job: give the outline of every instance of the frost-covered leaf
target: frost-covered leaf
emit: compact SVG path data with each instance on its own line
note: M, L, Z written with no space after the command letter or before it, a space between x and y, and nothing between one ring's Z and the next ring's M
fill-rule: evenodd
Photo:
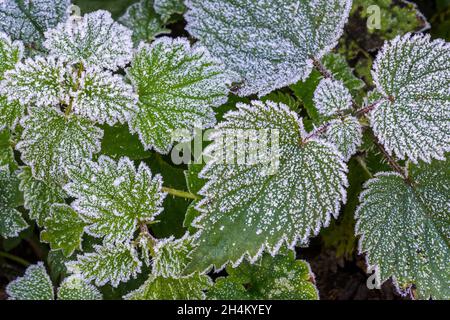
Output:
M0 167L4 167L6 166L12 171L16 170L18 166L15 160L14 153L12 148L11 139L11 135L9 129L5 129L0 131Z
M416 294L418 298L426 299L431 296L435 299L450 299L450 267L449 228L450 222L449 161L434 161L430 164L423 164L411 167L409 175L414 182L412 186L408 184L396 173L380 173L366 184L366 190L362 193L360 198L361 204L356 213L357 222L356 233L361 235L360 244L360 252L367 252L367 262L370 267L375 266L382 282L392 276L399 289L408 291L413 283L416 287Z
M189 254L192 249L192 237L187 234L181 238L176 240L173 237L159 241L154 249L155 253L152 263L152 272L149 278L141 287L125 296L126 299L137 300L168 299L174 300L189 299L205 299L204 290L208 289L211 285L211 279L206 275L202 275L197 272L187 276L183 276L182 273L190 260Z
M1 83L0 90L2 94L6 95L10 102L17 100L24 105L31 104L41 106L57 105L61 102L68 103L69 99L69 85L70 81L68 68L64 64L63 60L52 57L43 58L39 56L33 59L29 58L24 61L17 64L14 69L6 72L4 81Z
M209 290L207 295L208 299L217 299L221 300L238 299L253 300L257 299L272 300L318 300L318 292L312 281L314 277L307 262L300 260L295 260L295 256L293 252L288 253L277 255L273 257L268 254L264 254L254 265L246 262L235 268L227 267L228 276L216 279L214 286Z
M4 33L0 32L0 80L3 80L3 76L6 71L14 68L15 64L20 61L23 56L23 46L21 42L17 41L13 41Z
M358 119L352 116L348 116L346 117L337 119L330 121L324 136L327 141L335 145L342 154L347 162L352 155L356 153L357 149L362 143L362 129Z
M212 157L200 175L209 180L200 193L205 196L197 208L203 213L195 223L200 229L198 244L192 255L192 260L186 272L197 270L203 271L213 264L218 269L230 261L237 265L246 254L253 263L264 248L275 254L284 242L292 247L300 240L305 243L311 235L317 234L321 226L329 224L331 215L338 217L341 202L345 201L346 193L344 188L347 184L345 173L347 169L340 153L331 145L320 140L308 139L301 120L284 105L254 101L252 105L238 104L238 111L230 112L224 117L228 119L217 126L214 141L204 152ZM247 163L241 164L236 160L223 161L222 153L244 133L262 128L271 131L273 141L263 144L264 139L260 136L261 146L254 146L252 136L241 143L237 149L246 153ZM255 160L250 160L256 147L260 156Z
M141 0L140 2L132 4L127 10L126 12L118 21L133 31L132 39L135 44L139 43L141 41L149 42L155 39L156 36L163 34L170 33L169 29L164 28L164 24L159 15L155 12L153 0Z
M86 66L96 66L112 70L115 70L126 65L130 61L133 45L131 37L132 33L129 29L113 20L110 13L106 11L101 10L84 15L81 20L73 19L69 19L65 22L61 23L55 28L45 32L46 40L43 45L49 50L52 55L63 57L71 63L82 63Z
M24 193L24 206L29 212L29 216L37 222L38 226L42 226L44 224L44 220L50 215L50 209L53 204L60 203L64 203L65 193L59 185L50 181L46 182L37 179L33 177L31 167L22 167L21 171L18 175L20 182L19 189Z
M95 252L77 256L77 261L73 261L66 263L68 271L76 274L80 274L83 278L89 281L93 280L97 286L102 286L109 282L110 282L113 287L117 287L120 282L127 282L131 277L135 278L141 270L141 263L138 258L136 250L128 244L119 243L115 246L108 244L103 246L95 245Z
M309 1L287 0L282 2L267 0L262 1L250 0L244 0L240 1L230 0L218 2L213 0L190 0L185 2L189 10L185 16L188 23L187 30L209 49L212 55L222 60L228 68L240 74L244 82L238 91L239 95L244 96L256 93L262 96L276 89L289 85L307 77L312 69L312 57L319 60L335 46L343 31L343 26L347 20L352 1L348 0L321 0Z
M321 114L325 116L331 116L337 113L341 113L346 110L350 109L352 105L352 98L348 90L341 81L334 80L326 78L322 80L319 84L314 94L314 102L316 107Z
M21 123L24 129L21 140L16 147L22 154L22 160L31 167L34 177L46 181L64 182L66 177L65 168L74 165L79 165L83 159L90 159L92 155L100 150L100 140L103 134L101 130L93 125L91 121L73 115L66 117L61 111L51 108L29 107L29 116L23 119Z
M73 208L80 214L83 220L90 224L86 228L87 233L96 237L103 237L106 242L114 241L119 242L126 241L132 238L139 222L151 223L162 210L162 204L165 194L161 191L162 185L162 177L158 174L153 177L149 168L142 162L137 170L129 158L122 158L117 162L107 156L100 156L97 163L90 161L84 161L81 167L69 167L68 172L71 182L64 187L70 196L77 198L72 204Z
M83 235L86 224L72 208L65 204L52 204L50 211L50 215L46 218L44 223L45 227L45 230L41 232L41 241L49 243L52 250L62 249L65 256L68 257L76 250L81 248L82 235Z
M20 277L9 283L6 288L6 292L10 300L54 300L54 295L53 286L42 262L38 262L36 265L32 265L28 267L23 277Z
M128 73L139 95L139 101L138 110L130 122L130 127L133 132L137 132L146 149L154 148L161 153L167 153L175 140L174 131L179 130L186 130L191 131L195 127L207 128L215 123L213 108L227 102L228 86L233 79L216 60L212 59L204 48L197 46L191 47L188 40L180 38L176 39L160 38L151 45L142 45L134 57Z
M57 292L57 296L58 300L102 300L102 295L97 288L86 281L79 275L73 275L63 280Z
M19 181L17 177L14 173L10 173L10 170L8 166L0 167L0 236L5 238L18 236L19 232L27 228L29 226L22 217L21 213L17 210L15 208L21 205L21 199L22 197L19 191Z
M14 129L24 114L25 110L25 107L17 101L9 102L6 96L0 96L0 129L5 128L9 128Z
M90 68L81 74L79 82L79 90L74 94L73 109L74 113L102 124L106 122L110 125L114 125L118 121L123 124L130 118L130 114L134 112L137 101L137 97L133 92L131 85L125 83L122 76L112 74L108 71L103 71L97 68Z
M430 35L418 35L412 36L408 34L402 37L397 37L393 41L386 43L376 60L373 72L374 81L379 92L384 98L381 103L370 113L370 120L375 134L389 153L394 154L401 159L409 158L413 163L420 159L429 162L434 158L442 160L446 151L450 151L450 44L441 40L430 40Z
M41 49L41 43L44 37L44 32L49 28L54 28L60 21L65 21L68 15L68 9L70 4L70 0L4 0L0 2L0 30L8 34L15 40L22 40L28 48L37 49Z
M183 14L186 8L183 2L183 0L155 0L154 3L154 8L156 12L160 15L163 20L164 21L168 21L170 17L174 14Z

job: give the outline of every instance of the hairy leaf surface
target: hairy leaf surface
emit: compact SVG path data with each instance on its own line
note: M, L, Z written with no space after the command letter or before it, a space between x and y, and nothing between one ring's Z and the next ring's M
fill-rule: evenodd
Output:
M90 284L78 275L73 275L63 280L60 287L58 288L57 295L58 300L102 300L102 295L96 287Z
M346 110L350 109L352 104L351 103L352 98L348 89L344 85L341 81L334 80L326 78L322 80L318 85L314 94L314 102L316 107L321 114L327 116L331 116L337 113L341 113Z
M357 149L362 143L362 130L361 126L359 122L355 117L351 116L347 116L347 117L330 121L327 129L325 135L324 135L327 141L335 145L342 154L347 162L352 155L356 153Z
M10 300L53 300L54 298L53 286L42 262L38 262L37 264L29 266L26 271L24 276L16 279L6 286L6 292Z

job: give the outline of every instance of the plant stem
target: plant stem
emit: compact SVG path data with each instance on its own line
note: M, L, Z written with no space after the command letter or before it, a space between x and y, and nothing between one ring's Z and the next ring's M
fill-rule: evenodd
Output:
M369 178L373 178L373 175L367 167L366 162L365 162L363 157L359 155L355 157L355 159L363 170L367 177Z
M320 61L314 58L312 58L314 67L315 67L318 72L325 78L330 79L334 79L333 75L332 74Z
M31 264L29 262L24 259L21 258L17 256L10 254L9 253L0 251L0 256L6 258L10 260L18 263L26 267L27 267Z
M188 199L199 200L200 198L200 197L196 195L189 192L179 190L171 188L166 187L162 187L162 190L165 192L174 196Z
M152 236L150 232L149 231L147 224L144 222L140 222L139 224L140 232L141 236L146 238L150 245L149 246L150 253L153 257L155 256L155 252L154 248L158 240Z

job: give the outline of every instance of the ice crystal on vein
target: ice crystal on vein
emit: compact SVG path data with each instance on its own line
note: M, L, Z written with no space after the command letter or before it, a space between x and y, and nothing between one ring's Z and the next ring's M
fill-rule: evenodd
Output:
M130 61L133 45L131 37L132 31L116 22L111 18L111 14L106 11L100 10L84 15L81 20L74 19L70 19L45 33L46 39L44 46L49 50L52 55L63 57L71 63L82 63L87 66L95 66L113 70L123 67Z
M187 30L209 49L212 55L222 60L228 68L240 74L244 83L238 90L239 95L244 96L256 93L262 96L274 90L294 83L301 79L306 79L312 70L312 57L319 60L336 45L348 17L352 2L351 0L320 0L308 1L288 0L283 2L268 0L261 1L251 0L238 1L189 0L185 3L189 10L185 16L188 23Z

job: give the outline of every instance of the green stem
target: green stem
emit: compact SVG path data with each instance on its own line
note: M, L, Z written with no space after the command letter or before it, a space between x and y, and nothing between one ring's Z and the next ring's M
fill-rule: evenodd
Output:
M0 251L0 256L8 259L12 261L14 261L26 267L27 267L31 264L29 262L24 259L21 258L14 255L10 254L9 253Z
M196 195L189 192L179 190L171 188L166 187L162 187L162 191L163 191L174 196L183 198L188 199L199 200L200 198L200 197Z
M363 170L367 177L368 178L373 178L373 174L371 173L367 167L366 163L363 158L364 157L357 155L355 158L358 163Z

